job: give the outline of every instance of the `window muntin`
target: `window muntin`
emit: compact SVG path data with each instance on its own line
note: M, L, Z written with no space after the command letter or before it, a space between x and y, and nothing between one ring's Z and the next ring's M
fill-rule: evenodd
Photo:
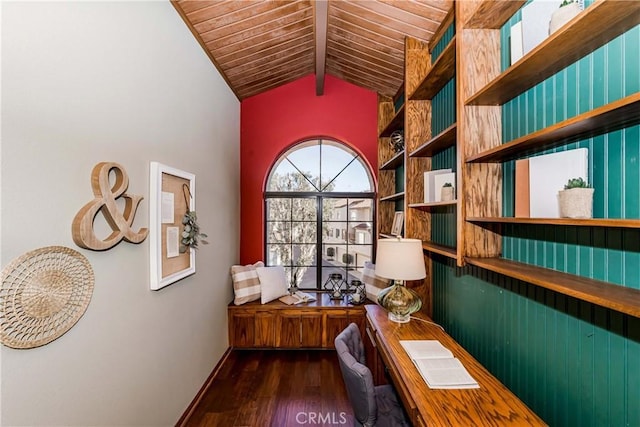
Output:
M293 191L316 192L373 193L374 189L373 181L365 163L358 154L341 144L334 141L320 140L314 140L301 143L284 153L275 163L267 181L267 192Z
M298 288L307 289L321 289L331 273L341 273L346 280L361 279L361 272L365 262L373 259L373 241L375 210L373 181L366 165L356 153L339 142L324 140L313 140L301 143L286 152L275 162L267 182L265 196L266 216L267 220L265 225L267 265L284 265L290 284L295 274Z

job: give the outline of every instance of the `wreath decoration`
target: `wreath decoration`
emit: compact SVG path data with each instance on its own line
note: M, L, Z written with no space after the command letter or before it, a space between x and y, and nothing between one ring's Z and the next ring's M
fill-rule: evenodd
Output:
M179 250L180 253L185 253L190 248L197 249L200 241L206 244L207 242L202 239L208 238L207 234L200 232L200 228L197 222L197 218L196 211L192 211L188 208L190 206L188 197L191 198L190 190L187 184L183 184L183 193L186 205L186 212L182 219L182 223L184 226L181 236L181 242Z

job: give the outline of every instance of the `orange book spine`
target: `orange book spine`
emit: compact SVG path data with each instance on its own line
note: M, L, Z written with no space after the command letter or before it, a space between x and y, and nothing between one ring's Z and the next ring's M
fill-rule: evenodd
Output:
M530 203L529 160L527 159L520 160L517 160L515 166L515 217L530 217Z

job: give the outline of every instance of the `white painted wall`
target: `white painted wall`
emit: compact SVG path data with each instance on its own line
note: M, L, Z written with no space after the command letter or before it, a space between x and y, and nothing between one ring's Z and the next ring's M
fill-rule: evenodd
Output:
M228 269L239 257L239 103L169 2L6 2L2 3L2 98L1 195L2 267L24 252L44 246L61 245L76 248L90 260L96 276L95 291L86 313L69 332L43 348L16 350L2 346L1 424L5 426L172 426L180 417L228 346L226 304L233 298ZM123 242L104 253L77 248L71 238L71 222L77 211L92 198L90 175L94 164L103 161L121 162L130 176L129 193L145 195L133 227L148 226L149 161L157 161L196 174L197 210L203 231L209 233L212 244L202 246L197 255L197 274L159 291L149 291L149 239L138 245Z

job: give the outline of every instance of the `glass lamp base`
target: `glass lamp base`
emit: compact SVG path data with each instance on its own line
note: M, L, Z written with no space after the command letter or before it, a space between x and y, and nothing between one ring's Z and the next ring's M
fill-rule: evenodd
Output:
M419 310L422 304L418 295L412 290L407 288L403 282L396 280L393 285L380 291L378 295L378 303L388 311L388 317L391 321L399 323L405 323L409 322L411 314Z
M408 323L410 320L410 314L398 314L390 312L388 312L388 317L391 321L399 323Z

